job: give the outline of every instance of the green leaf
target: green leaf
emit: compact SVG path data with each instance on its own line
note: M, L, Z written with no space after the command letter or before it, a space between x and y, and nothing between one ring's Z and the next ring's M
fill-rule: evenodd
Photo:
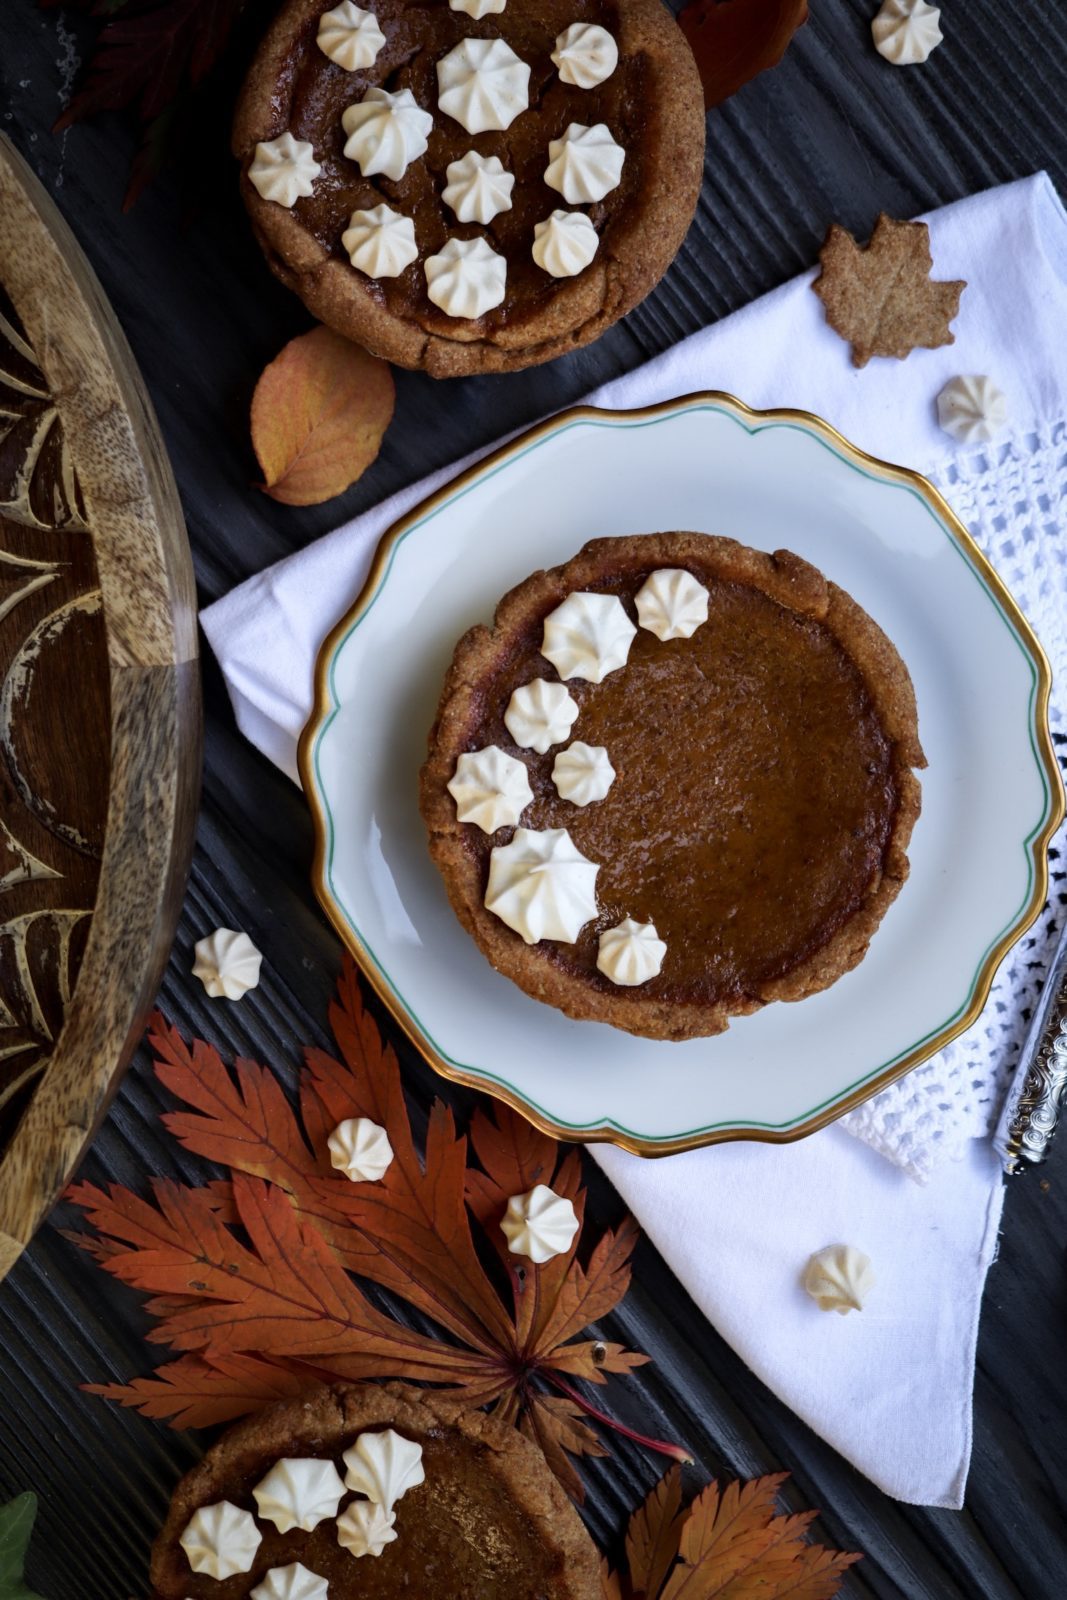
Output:
M0 1508L0 1600L42 1600L25 1586L23 1579L25 1559L37 1510L37 1496L27 1491Z

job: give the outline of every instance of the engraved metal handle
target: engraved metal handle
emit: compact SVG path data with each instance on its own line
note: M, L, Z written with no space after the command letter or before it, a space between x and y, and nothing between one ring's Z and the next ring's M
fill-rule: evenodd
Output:
M1067 1093L1067 932L1065 928L1046 980L994 1138L994 1146L1000 1156L1006 1174L1014 1175L1041 1164L1046 1158Z

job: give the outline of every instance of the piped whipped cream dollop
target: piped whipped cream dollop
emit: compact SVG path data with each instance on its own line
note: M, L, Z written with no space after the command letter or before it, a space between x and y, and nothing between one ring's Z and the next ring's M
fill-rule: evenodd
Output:
M473 823L489 835L501 827L517 825L524 809L534 800L527 769L524 763L507 754L497 746L492 745L480 750L461 754L457 760L455 774L446 786L456 803L458 821Z
M803 1287L823 1311L835 1311L842 1315L861 1310L876 1280L869 1257L854 1246L835 1243L811 1255L804 1272Z
M510 1197L500 1226L505 1235L510 1253L524 1256L538 1264L542 1264L569 1250L580 1225L572 1201L556 1193L546 1185L537 1184L529 1192Z
M551 59L558 70L561 82L582 89L591 89L606 81L615 72L618 62L618 46L613 36L599 24L576 22L563 31L556 39Z
M501 39L464 38L437 62L438 106L471 134L504 130L529 106L530 67Z
M336 1126L329 1136L327 1143L333 1168L344 1173L349 1180L355 1182L378 1182L383 1178L395 1156L386 1129L369 1118L359 1117L344 1120Z
M370 1500L357 1500L350 1504L337 1523L337 1536L339 1544L356 1558L380 1556L388 1543L396 1540L394 1513Z
M500 304L505 297L507 264L505 258L493 250L481 237L468 240L450 238L438 253L427 258L425 265L428 297L448 316L465 319L476 319Z
M690 637L707 621L709 590L684 568L664 568L651 573L636 595L635 600L640 626L655 634L662 641Z
M545 182L560 193L569 204L590 204L600 201L620 183L626 152L613 138L606 124L602 123L591 126L571 123L560 138L549 142L549 163L544 174Z
M347 1488L362 1494L389 1514L395 1505L409 1490L423 1482L425 1477L422 1446L391 1429L361 1433L353 1445L344 1454Z
M940 9L921 0L884 0L882 7L870 24L876 48L885 59L898 66L924 63L943 38L939 23Z
M378 87L368 89L362 100L346 108L342 116L342 124L346 137L343 155L357 163L364 177L381 174L395 181L401 179L410 163L426 152L428 136L433 126L433 116L419 106L410 89L402 88L393 93Z
M544 618L541 652L554 666L563 680L576 678L598 683L611 673L625 665L636 630L619 599L615 596L576 590Z
M300 1563L296 1561L286 1566L270 1568L262 1581L251 1590L250 1600L328 1600L328 1582Z
M973 444L989 442L1002 430L1007 420L1008 410L1006 396L987 375L960 375L950 380L937 395L938 424L958 443Z
M315 160L312 143L295 139L291 132L286 131L274 139L257 143L248 175L250 181L264 199L291 208L297 199L312 196L315 181L321 171L321 165Z
M497 215L511 209L515 176L506 170L498 157L482 155L471 149L463 157L448 164L446 171L446 185L442 194L443 202L450 207L460 222L487 225Z
M259 984L262 956L247 934L238 930L220 928L194 943L193 975L200 979L209 997L237 1000Z
M251 1513L225 1500L198 1509L193 1515L180 1537L179 1542L193 1571L219 1580L250 1571L262 1538Z
M342 0L341 4L323 14L318 24L317 43L324 54L337 65L350 72L365 69L373 65L386 40L374 13L361 8L350 0Z
M490 854L490 869L484 901L487 909L515 931L529 946L546 938L574 944L585 924L597 915L595 887L599 867L577 848L566 829L537 831L519 827L507 845L494 847Z
M647 982L661 971L667 948L666 944L659 936L653 923L642 924L631 918L626 918L616 926L601 933L598 943L597 967L613 984L625 987L635 987Z
M552 773L553 782L560 796L581 808L606 797L616 775L605 747L589 745L581 741L575 741L555 757Z
M336 1517L339 1504L346 1488L332 1461L314 1458L285 1458L276 1462L252 1490L261 1519L272 1522L280 1533L285 1534L296 1528L306 1532L313 1531L322 1521Z
M375 279L397 276L418 257L413 220L382 203L376 207L352 212L348 229L342 235L342 245L354 267Z
M504 722L512 738L518 746L544 754L554 745L562 743L567 738L579 714L579 707L564 685L545 679L536 679L514 690L504 715Z
M555 278L572 277L584 270L594 260L599 244L599 237L589 217L584 212L573 212L557 209L546 219L535 224L532 253L535 264Z
M449 0L451 10L464 13L475 20L481 20L484 16L504 12L506 0Z

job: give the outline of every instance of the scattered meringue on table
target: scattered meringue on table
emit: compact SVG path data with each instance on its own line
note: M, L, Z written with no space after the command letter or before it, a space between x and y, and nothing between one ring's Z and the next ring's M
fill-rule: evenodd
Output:
M960 375L950 380L937 395L938 420L942 429L958 442L968 444L988 443L1002 430L1007 420L1008 412L1006 396L987 375Z
M200 979L209 997L237 1000L259 984L262 956L246 932L220 928L196 942L194 948L195 958L191 973Z
M893 65L902 66L924 63L943 38L939 24L940 10L923 0L885 0L871 24L873 39L880 54Z
M526 1256L536 1264L542 1264L569 1250L580 1225L572 1202L545 1185L537 1184L529 1192L510 1197L500 1226L505 1235L510 1253Z
M354 1182L377 1182L383 1178L395 1156L386 1129L368 1118L360 1117L343 1121L334 1128L327 1141L332 1166Z
M822 1249L810 1257L803 1276L803 1286L822 1311L835 1311L842 1315L861 1310L875 1282L871 1261L863 1252L852 1246L837 1244Z

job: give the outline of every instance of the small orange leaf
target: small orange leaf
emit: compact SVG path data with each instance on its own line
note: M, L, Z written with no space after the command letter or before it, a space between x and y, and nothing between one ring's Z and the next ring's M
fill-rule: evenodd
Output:
M262 374L254 392L251 409L252 442L265 479L260 487L273 498L288 505L312 505L331 499L357 481L376 458L395 407L395 388L390 365L321 325L288 343Z

